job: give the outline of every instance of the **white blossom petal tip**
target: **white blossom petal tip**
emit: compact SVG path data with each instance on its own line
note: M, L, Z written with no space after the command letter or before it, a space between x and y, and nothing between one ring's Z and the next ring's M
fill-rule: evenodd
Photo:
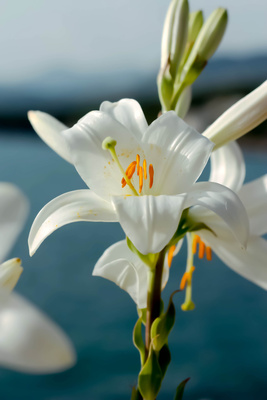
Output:
M30 110L32 111L28 111L28 118L33 128L43 141L57 153L63 158L70 163L72 163L72 159L70 151L67 143L64 136L60 133L69 128L68 127L49 114L39 111L34 111Z
M19 279L22 272L23 272L23 268L21 265L21 260L18 258L14 258L7 261L0 265L0 288L4 288L9 291L12 291Z
M0 365L21 372L35 374L49 374L63 371L73 366L76 361L76 356L75 351L69 339L61 329L46 316L26 300L14 293L6 295L6 291L0 290Z

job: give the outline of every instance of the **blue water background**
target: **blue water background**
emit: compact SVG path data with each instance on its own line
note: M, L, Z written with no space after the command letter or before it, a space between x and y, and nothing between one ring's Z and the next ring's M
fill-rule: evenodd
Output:
M135 305L127 294L108 281L90 275L95 263L104 250L115 241L123 239L124 235L118 224L92 223L81 222L63 227L48 238L32 258L28 256L27 237L31 224L36 214L48 201L65 192L86 187L72 166L65 162L36 137L2 134L0 138L0 158L1 180L15 182L29 198L31 203L31 212L26 226L10 256L23 258L24 271L16 290L40 307L68 333L78 353L77 366L66 372L52 375L36 376L0 369L0 399L29 400L115 400L130 399L131 387L135 384L139 366L139 354L132 344L132 330L137 318ZM209 399L214 400L267 400L267 293L239 276L225 266L215 256L212 262L196 262L193 297L196 304L195 312L184 313L178 309L184 294L176 295L177 314L176 323L169 340L173 360L165 379L159 399L173 399L176 387L181 380L192 377L186 389L185 400ZM266 154L246 152L247 181L266 173ZM165 299L177 288L184 270L186 249L182 249L179 257L174 261L168 285L164 292Z

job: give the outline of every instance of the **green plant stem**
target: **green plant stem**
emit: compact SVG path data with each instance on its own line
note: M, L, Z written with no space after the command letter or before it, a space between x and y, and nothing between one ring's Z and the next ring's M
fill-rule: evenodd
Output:
M146 358L149 351L151 340L151 327L153 322L160 314L161 292L161 286L164 261L166 251L164 248L160 253L155 267L150 269L148 275L148 284L147 303L146 326L145 338L146 352Z

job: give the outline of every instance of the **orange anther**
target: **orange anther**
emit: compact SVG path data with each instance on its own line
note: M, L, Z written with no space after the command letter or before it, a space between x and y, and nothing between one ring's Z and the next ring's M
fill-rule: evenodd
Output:
M144 179L147 179L147 164L145 159L144 158L143 165L144 175Z
M212 252L211 247L207 246L206 249L206 257L208 261L211 261L212 259Z
M152 164L150 164L149 167L149 175L150 179L149 184L149 188L152 188L153 184L154 173L154 169Z
M126 185L126 181L123 177L121 181L122 187L123 189Z
M136 165L137 164L135 160L134 162L131 163L128 167L126 171L126 174L129 179L131 179L135 171Z
M141 193L143 185L143 169L140 165L139 167L139 171L138 169L139 173L139 193Z
M185 272L181 280L180 286L180 290L184 290L184 289L189 277L189 273L187 272Z
M200 241L200 239L199 235L194 235L194 237L192 247L193 254L196 254L197 250L197 245Z
M200 240L199 245L199 249L198 256L201 260L204 256L205 252L205 247L206 247L204 242Z
M174 252L176 248L176 246L174 245L172 245L169 250L167 259L169 268L171 267L172 262L174 254Z
M140 160L140 156L138 153L136 157L137 169L137 175L139 175L139 170Z

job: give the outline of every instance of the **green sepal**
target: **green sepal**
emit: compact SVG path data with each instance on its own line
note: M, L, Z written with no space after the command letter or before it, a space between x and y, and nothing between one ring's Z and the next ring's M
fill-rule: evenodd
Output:
M190 378L188 378L186 379L180 383L178 387L177 386L176 394L174 400L182 400L183 395L186 383L188 382Z
M138 381L138 387L140 392L144 399L149 400L154 400L159 392L163 378L162 371L157 358L157 353L153 349L151 344L148 357L144 365L139 374Z
M169 349L168 344L165 344L160 351L158 355L158 358L159 364L161 368L162 374L162 378L164 378L166 372L169 364L170 364L171 360L171 354Z
M131 400L142 400L142 397L138 389L138 388L133 387L131 396Z
M145 264L151 268L154 268L156 264L158 257L158 253L155 254L151 253L145 255L139 252L137 249L128 237L126 237L126 241L128 246L130 250L140 258Z
M173 303L172 299L175 293L176 293L180 290L176 290L170 297L169 304L166 312L159 317L155 319L155 320L152 325L151 329L151 333L152 345L155 351L160 351L162 348L167 342L170 332L173 327L175 320L175 307Z
M146 353L145 345L143 340L142 331L142 320L143 319L139 318L136 323L133 332L133 342L136 348L138 349L140 354L141 364L143 367L145 360L145 351Z

